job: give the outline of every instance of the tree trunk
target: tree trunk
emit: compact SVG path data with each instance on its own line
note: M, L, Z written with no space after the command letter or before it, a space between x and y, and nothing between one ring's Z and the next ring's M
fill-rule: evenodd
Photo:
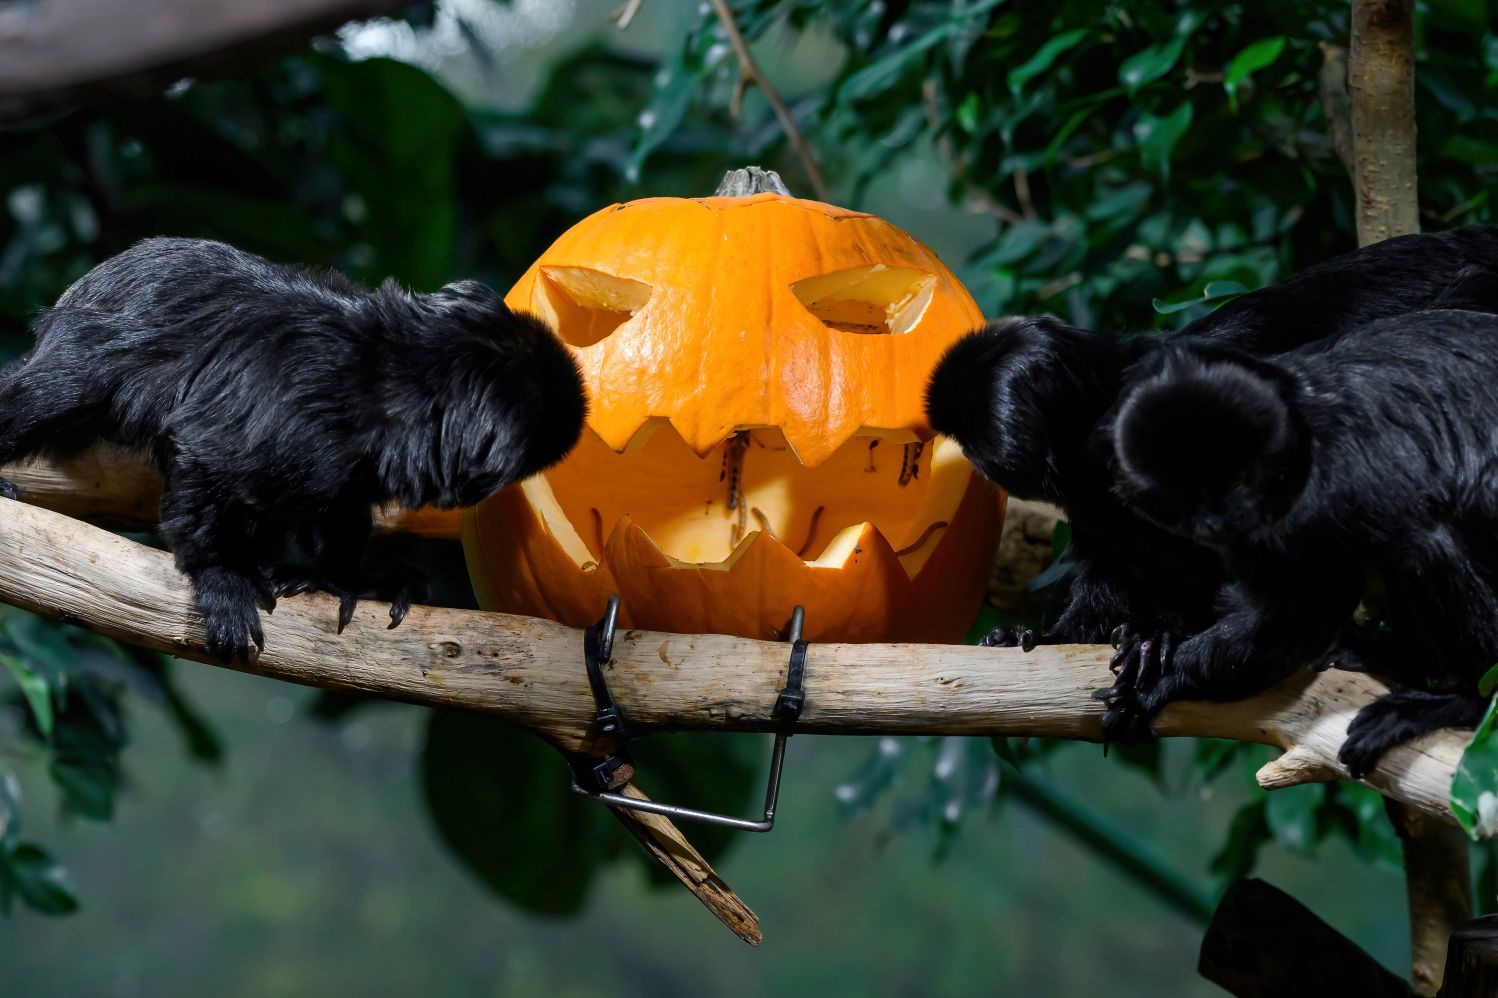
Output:
M1360 246L1419 230L1414 101L1413 0L1353 0L1347 75L1350 98L1357 230ZM1453 931L1472 917L1468 843L1457 827L1427 820L1393 804L1389 813L1400 836L1404 855L1410 912L1413 981L1418 995L1434 995L1440 988L1447 942Z
M1416 126L1414 114L1413 0L1353 0L1351 40L1348 63L1348 86L1350 95L1355 187L1357 198L1356 223L1360 246L1395 236L1419 231L1418 200L1416 181Z

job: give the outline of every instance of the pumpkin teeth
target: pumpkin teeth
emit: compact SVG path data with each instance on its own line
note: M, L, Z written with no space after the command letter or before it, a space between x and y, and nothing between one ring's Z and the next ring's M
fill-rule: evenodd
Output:
M843 448L858 439L876 440L902 445L929 442L935 438L928 428L883 428L852 424L840 435L826 437L826 443L809 444L805 441L797 442L800 436L795 429L762 425L721 427L683 426L678 417L653 416L642 418L636 426L626 434L611 438L599 437L616 454L638 453L660 430L670 430L699 460L704 460L737 434L753 431L778 433L805 470L815 468Z
M974 473L955 442L944 438L921 444L904 431L868 433L850 440L832 465L809 473L778 430L740 431L705 459L696 459L668 419L648 420L619 453L590 433L580 445L582 463L565 463L525 483L520 489L572 561L583 568L627 564L647 572L690 567L711 572L732 571L742 563L795 563L812 569L844 569L872 559L914 579L939 546ZM670 503L661 507L657 496L670 496Z

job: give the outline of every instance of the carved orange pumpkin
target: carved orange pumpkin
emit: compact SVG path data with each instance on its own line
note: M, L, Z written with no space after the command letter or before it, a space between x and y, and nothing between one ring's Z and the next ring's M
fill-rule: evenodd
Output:
M577 354L591 398L587 427L577 449L557 467L488 499L464 516L465 549L479 601L487 608L550 617L577 627L597 620L611 591L622 594L622 624L652 629L776 637L797 602L806 605L807 637L818 640L958 640L978 610L1002 519L1002 495L972 472L953 442L932 439L921 405L926 378L946 346L983 319L970 295L928 249L904 232L869 215L777 193L743 197L653 198L604 208L564 233L513 287L506 301L549 319Z

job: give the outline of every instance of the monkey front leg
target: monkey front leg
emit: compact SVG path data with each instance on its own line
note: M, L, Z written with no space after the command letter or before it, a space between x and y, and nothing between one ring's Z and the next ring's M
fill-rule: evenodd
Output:
M214 504L212 494L179 474L162 499L161 532L171 548L178 568L192 580L196 602L204 620L206 649L217 658L249 664L251 644L263 652L265 642L258 610L272 611L276 599L250 552L256 545L256 539L247 535L247 523L229 521L222 507Z
M1130 657L1114 686L1093 695L1110 703L1103 720L1104 736L1110 740L1127 740L1148 734L1148 721L1173 700L1236 700L1261 691L1313 660L1326 654L1356 607L1360 587L1353 578L1304 573L1298 586L1281 581L1278 587L1236 584L1228 590L1229 607L1213 625L1174 646L1154 649Z

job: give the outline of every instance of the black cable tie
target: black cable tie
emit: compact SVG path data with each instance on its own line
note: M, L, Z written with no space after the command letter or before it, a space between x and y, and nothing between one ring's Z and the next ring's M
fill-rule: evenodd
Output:
M625 745L631 737L626 716L610 691L603 673L603 666L610 661L620 601L618 594L612 594L609 599L604 616L584 631L584 657L586 674L596 706L594 724L599 736L613 740L617 746L614 752L602 760L594 761L585 769L574 767L579 783L596 792L613 789L613 777L621 767L631 763Z
M778 696L772 715L780 722L780 730L789 734L799 719L805 703L805 696L803 685L806 654L810 643L801 637L804 623L804 607L798 604L794 609L788 629L788 639L792 645L787 671L785 686Z

